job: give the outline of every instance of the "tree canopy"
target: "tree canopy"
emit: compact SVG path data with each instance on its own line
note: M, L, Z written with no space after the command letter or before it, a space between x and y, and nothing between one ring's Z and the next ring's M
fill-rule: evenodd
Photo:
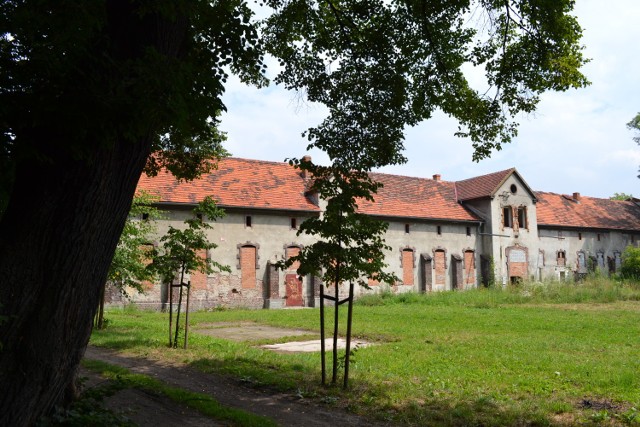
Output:
M0 355L0 415L0 425L28 425L64 397L88 340L93 314L141 172L155 173L165 167L181 179L190 179L214 167L211 160L224 154L223 135L218 129L218 114L226 108L221 99L228 76L234 74L247 84L266 85L264 55L271 55L281 63L274 81L328 107L327 119L304 132L310 144L327 152L337 173L365 172L375 167L402 162L404 128L415 125L439 109L460 121L459 136L468 137L475 149L474 159L481 159L517 135L516 115L533 112L543 91L575 89L588 83L579 68L586 62L580 45L581 29L572 13L574 0L265 0L262 5L265 18L258 21L246 0L195 1L157 0L122 1L112 0L80 1L8 0L0 3L0 302L0 340L5 350ZM469 73L473 67L485 74L484 83L475 88Z
M633 138L633 139L636 143L640 144L640 113L638 113L631 121L627 123L627 128L636 132L636 134ZM638 178L640 178L640 175L638 175Z

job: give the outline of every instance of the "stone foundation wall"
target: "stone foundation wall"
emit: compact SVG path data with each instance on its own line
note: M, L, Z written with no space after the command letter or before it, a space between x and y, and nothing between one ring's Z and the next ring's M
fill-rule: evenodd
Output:
M242 288L240 275L232 274L218 274L207 277L201 274L192 283L190 298L190 310L198 310L221 307L230 308L234 307L255 308L263 308L265 299L263 281L257 279L255 289ZM119 306L130 302L144 308L157 309L163 309L168 308L169 298L166 285L157 283L149 287L145 293L138 293L131 289L127 290L130 298L125 298L115 287L108 285L104 300L108 306ZM177 306L179 295L179 288L173 288L173 305ZM182 306L186 309L186 288L184 288Z

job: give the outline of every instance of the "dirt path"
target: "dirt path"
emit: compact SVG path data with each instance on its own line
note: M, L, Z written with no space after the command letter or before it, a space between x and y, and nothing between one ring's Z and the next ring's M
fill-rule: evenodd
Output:
M359 426L382 426L382 425L336 408L327 407L307 399L301 399L292 394L275 393L271 390L256 389L244 385L240 382L219 375L203 373L182 365L169 365L146 359L125 356L111 350L90 346L86 349L85 358L101 361L126 368L133 372L147 375L174 387L209 395L224 405L237 408L270 418L283 426L334 426L338 425ZM124 398L139 400L139 404L135 405L137 412L148 412L148 416L139 413L126 415L140 425L168 425L164 423L157 424L158 415L164 412L160 419L170 423L170 408L189 418L191 422L182 425L216 425L212 422L206 424L207 417L198 419L198 414L185 408L181 408L157 398L151 398L142 392L132 391L137 394ZM145 419L151 423L146 424Z

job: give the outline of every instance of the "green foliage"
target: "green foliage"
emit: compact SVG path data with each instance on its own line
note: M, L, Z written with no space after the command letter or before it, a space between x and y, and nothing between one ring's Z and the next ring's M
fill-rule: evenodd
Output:
M202 257L198 255L198 251L208 251L217 247L215 243L209 242L205 231L213 228L207 221L214 221L224 216L224 211L218 207L212 197L208 196L193 210L193 217L185 219L186 228L182 230L170 226L168 231L160 240L161 247L155 248L151 253L152 262L147 267L149 271L159 276L164 283L172 283L178 274L181 284L185 275L197 271L208 274L218 271L230 271L229 267L221 264L208 257Z
M321 124L306 131L311 146L324 150L332 160L347 169L371 168L405 161L402 155L404 128L428 119L437 108L457 119L460 124L458 135L470 138L474 148L473 159L478 160L489 156L492 149L498 149L517 134L517 126L511 119L520 112L530 113L535 109L540 94L547 90L563 90L585 86L588 82L578 70L585 62L580 43L581 29L571 12L575 3L571 0L522 2L518 1L497 2L481 1L472 6L467 2L445 1L435 2L364 0L334 0L326 2L267 0L266 5L275 9L263 24L265 49L279 60L283 69L274 80L290 89L304 91L309 101L325 104L331 113ZM486 70L486 87L473 88L462 69L470 64ZM468 19L471 9L476 19Z
M627 128L638 133L637 135L633 137L633 139L636 143L640 144L640 113L638 113L631 121L627 123Z
M631 130L636 132L636 134L633 138L633 139L636 143L640 144L640 113L638 113L631 121L627 123L627 128ZM637 176L640 178L640 175Z
M640 248L631 246L628 246L625 250L622 255L621 272L622 277L627 279L640 280Z
M633 196L630 194L621 193L615 192L613 196L610 197L610 200L618 200L623 201L631 199L633 199Z
M127 297L126 288L132 288L138 292L143 293L142 281L153 280L154 275L146 266L150 258L152 248L149 247L149 239L156 229L155 219L160 218L160 212L151 204L157 201L156 197L143 191L138 193L134 197L130 211L109 269L108 280Z
M96 150L110 150L116 141L141 144L151 136L152 142L140 146L150 154L146 172L154 175L164 166L180 178L190 179L212 169L215 163L209 160L226 155L221 145L226 136L218 130L218 114L226 109L221 98L230 71L246 82L260 86L267 83L263 75L263 54L253 13L245 1L196 2L167 0L120 3L105 1L87 2L79 0L51 3L40 0L13 0L2 2L0 9L0 159L0 211L10 196L16 165L30 160L51 161L62 157L82 161Z
M52 415L42 417L38 420L37 427L82 427L86 426L105 427L119 426L124 427L134 427L137 425L125 417L117 415L103 406L104 399L109 397L120 391L123 387L120 382L103 383L90 388L82 392L80 396L67 408L56 407Z

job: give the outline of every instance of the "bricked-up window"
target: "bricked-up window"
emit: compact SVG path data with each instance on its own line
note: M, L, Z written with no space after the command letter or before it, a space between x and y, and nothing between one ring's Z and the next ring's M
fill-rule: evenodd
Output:
M444 250L435 250L434 253L434 260L435 280L434 285L446 285L446 255Z
M287 261L288 259L299 255L301 250L300 247L296 246L288 246L286 249L286 257ZM289 270L296 271L300 266L300 262L296 261L287 269Z
M512 208L509 206L507 206L503 208L503 226L509 228L513 227Z
M473 250L468 250L464 252L464 285L475 285L475 278L476 274L475 269L475 254Z
M518 222L519 228L523 228L527 229L527 210L526 206L520 206L522 207L518 207Z
M290 221L290 225L291 229L297 229L297 219L295 218L291 218Z
M560 266L565 266L566 264L566 252L564 251L558 251L557 254L557 265Z
M254 289L256 286L256 261L257 249L255 246L245 245L240 248L240 259L241 279L242 289Z
M408 234L410 233L410 224L405 224L405 233Z
M403 282L404 285L414 285L414 253L412 249L402 249L402 260Z

